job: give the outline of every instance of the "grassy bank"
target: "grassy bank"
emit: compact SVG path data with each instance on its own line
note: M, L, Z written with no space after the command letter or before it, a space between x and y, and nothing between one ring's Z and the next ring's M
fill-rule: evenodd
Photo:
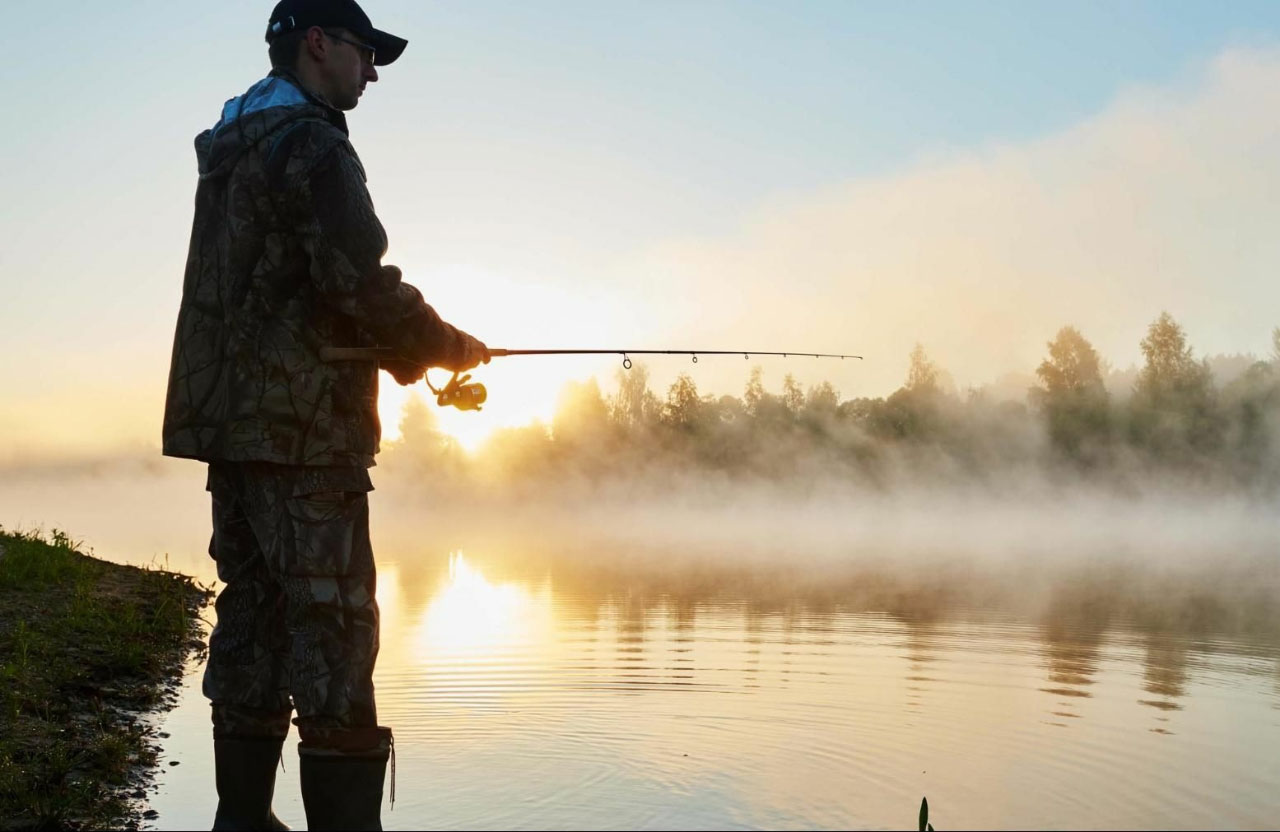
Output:
M66 534L11 533L0 529L0 829L134 828L140 820L137 808L157 752L143 716L172 697L185 655L199 644L198 612L209 594L186 576L107 563L84 554Z

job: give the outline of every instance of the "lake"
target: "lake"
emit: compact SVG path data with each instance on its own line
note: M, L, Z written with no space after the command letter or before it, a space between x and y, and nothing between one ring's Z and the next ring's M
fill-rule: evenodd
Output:
M932 535L928 555L857 543L812 557L813 539L784 533L735 551L733 539L701 533L684 549L679 528L607 541L596 533L574 536L568 519L524 517L505 535L500 514L447 527L425 510L412 525L375 533L383 630L377 684L381 722L396 730L396 804L382 814L386 828L913 828L922 795L938 828L1274 828L1280 816L1280 615L1273 521L1264 518L1240 541L1227 533L1195 539L1166 559L1159 550L1188 535L1155 536L1146 557L1133 557L1137 535L1075 555L1072 546L1116 536L1116 531L1002 536L1000 558L976 558L972 541L956 542L954 556ZM208 828L215 807L208 711L193 663L177 707L160 719L166 742L154 797L158 828ZM208 504L197 488L135 540L104 503L146 500L88 481L83 494L54 486L74 534L104 543L111 559L157 562L146 536L169 527L172 565L210 577L212 565L202 554ZM277 788L276 812L294 828L305 826L292 743ZM6 525L37 520L41 491L29 483L20 499L10 491ZM94 502L93 513L67 507ZM841 534L826 530L822 548Z

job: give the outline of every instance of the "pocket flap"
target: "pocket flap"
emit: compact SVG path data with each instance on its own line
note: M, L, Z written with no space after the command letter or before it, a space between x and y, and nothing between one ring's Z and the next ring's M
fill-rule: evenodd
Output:
M291 495L296 497L325 492L349 492L366 493L374 490L368 471L364 468L326 467L315 467L311 468L298 468Z

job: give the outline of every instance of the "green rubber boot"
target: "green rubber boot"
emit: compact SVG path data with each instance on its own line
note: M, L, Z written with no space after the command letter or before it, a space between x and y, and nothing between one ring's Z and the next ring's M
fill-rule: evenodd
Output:
M378 727L378 746L365 750L342 750L311 747L299 743L301 791L309 830L382 830L380 815L387 764L393 753L391 728ZM392 797L394 800L394 769L393 765Z
M216 785L219 801L212 830L286 830L290 828L275 816L271 807L277 766L280 762L283 739L259 738L214 739Z

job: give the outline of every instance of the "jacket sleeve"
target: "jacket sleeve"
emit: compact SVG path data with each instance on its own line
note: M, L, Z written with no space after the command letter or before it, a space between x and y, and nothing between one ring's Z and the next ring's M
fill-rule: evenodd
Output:
M353 320L358 328L372 336L379 346L390 348L406 360L424 366L434 366L456 358L466 347L459 331L442 320L415 287L402 281L400 268L380 263L388 245L385 231L375 214L360 162L346 142L332 145L288 183L288 196L294 207L294 225L310 263L310 280L322 301Z

